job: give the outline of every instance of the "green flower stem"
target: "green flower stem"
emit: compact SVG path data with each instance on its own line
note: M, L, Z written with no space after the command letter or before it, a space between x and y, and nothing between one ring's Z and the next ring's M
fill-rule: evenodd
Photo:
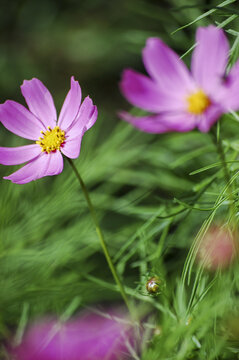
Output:
M223 146L221 137L219 132L220 126L218 123L216 131L213 133L214 137L214 141L217 148L217 152L219 156L222 166L224 175L225 183L228 184L228 194L230 205L230 218L234 220L235 222L236 213L236 209L233 196L233 187L231 183L231 178L228 169L226 161L226 159Z
M93 220L100 243L104 253L106 259L115 281L118 286L123 299L130 313L132 311L131 310L128 299L123 286L120 280L113 263L109 254L109 252L106 244L104 238L103 234L98 222L95 210L93 206L86 187L81 176L80 175L75 165L71 159L67 157L67 159L71 166L80 184L84 194L87 203Z

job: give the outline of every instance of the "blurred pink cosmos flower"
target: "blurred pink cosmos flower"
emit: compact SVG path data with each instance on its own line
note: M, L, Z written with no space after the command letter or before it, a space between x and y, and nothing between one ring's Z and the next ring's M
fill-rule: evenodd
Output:
M210 270L224 269L228 267L235 259L238 255L238 238L237 233L231 231L228 227L223 226L213 225L207 232L201 241L197 254L197 260L205 269Z
M81 89L79 84L72 76L71 81L71 88L67 95L61 110L58 121L57 120L57 114L51 94L41 81L35 78L28 81L24 80L21 91L30 110L16 102L9 100L0 106L0 122L10 131L26 139L34 140L35 144L11 148L0 147L0 163L4 165L16 165L28 162L25 166L12 174L3 178L10 180L14 183L21 184L27 183L45 176L56 175L62 172L63 168L63 159L62 154L73 159L79 156L82 138L84 134L95 122L97 118L97 108L93 105L92 100L87 96L81 104Z
M151 133L162 133L170 131L186 132L196 127L203 132L207 132L223 113L239 109L239 60L226 77L226 69L229 53L229 45L223 30L211 25L205 28L199 27L196 34L196 47L192 54L191 73L187 68L179 56L158 38L149 38L143 51L143 61L150 78L130 69L124 70L120 86L123 94L131 104L153 114L137 117L125 112L120 112L120 117L143 131Z
M111 316L105 317L92 313L85 313L77 319L66 322L62 324L54 320L49 319L36 323L29 328L24 337L21 344L13 350L16 360L110 360L125 359L125 355L128 354L126 343L129 337L129 324L122 318L115 318Z

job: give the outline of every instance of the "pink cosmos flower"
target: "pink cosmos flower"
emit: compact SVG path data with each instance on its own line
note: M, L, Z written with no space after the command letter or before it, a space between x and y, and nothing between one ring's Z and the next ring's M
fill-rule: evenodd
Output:
M207 232L201 241L197 254L197 260L205 269L214 271L218 269L224 269L230 266L238 255L238 238L237 233L231 231L228 227L223 226L213 225Z
M149 38L143 51L143 61L149 77L130 69L124 70L120 86L122 93L130 103L151 113L150 115L137 117L125 112L120 112L120 117L129 122L141 130L150 133L162 133L170 131L186 132L196 127L203 132L207 132L223 113L239 109L239 60L226 77L226 69L229 53L229 45L223 30L211 25L205 28L199 27L196 34L196 47L192 54L191 73L187 68L179 56L158 38Z
M3 178L10 180L14 183L21 184L27 183L45 176L56 175L62 172L63 168L63 158L62 154L73 159L79 156L82 138L84 134L95 122L97 118L97 108L93 105L92 100L87 96L81 104L81 89L79 84L72 76L71 81L71 87L66 97L57 122L57 114L51 94L41 81L35 78L28 81L24 81L21 87L21 91L29 108L29 110L19 103L9 100L0 106L0 120L7 129L15 134L27 139L34 140L34 144L11 148L0 147L0 164L7 165L17 165L27 162L27 164L12 174Z
M87 312L82 314L79 318L62 323L52 319L46 319L34 324L30 326L23 339L21 344L11 351L15 356L15 360L113 360L129 358L129 354L126 343L129 341L130 329L129 324L123 318L107 317Z

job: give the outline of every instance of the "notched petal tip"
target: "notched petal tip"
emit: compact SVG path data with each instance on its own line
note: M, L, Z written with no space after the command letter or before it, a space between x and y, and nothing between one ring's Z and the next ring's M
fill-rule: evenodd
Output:
M81 93L81 87L78 80L77 79L76 81L74 76L71 76L71 82L70 80L71 85L71 89L74 87L78 88L78 89Z
M75 80L75 76L73 74L70 79L71 81L71 85L73 85L75 83L77 83L80 87L79 82L78 80Z
M33 79L24 79L23 82L20 86L21 90L22 88L22 87L26 86L32 83L33 82L41 82L39 83L43 84L42 81L35 77L31 78Z
M89 95L87 95L84 100L84 102L89 102L88 106L89 105L93 105L93 102ZM82 102L82 104L81 107L83 104Z
M95 116L95 111L96 111L98 115L98 110L96 105L94 105L93 101L90 97L89 95L85 98L84 102L85 101L89 110L88 116L90 121L90 119L91 119L94 114Z
M97 118L98 113L97 106L93 104L93 102L89 95L84 99L79 112L78 122L83 124L86 128L87 131L95 122Z
M65 131L70 127L75 120L79 111L81 103L82 94L81 89L79 82L74 79L74 76L71 76L71 84L70 89L67 94L65 99L61 110L60 113L58 121L58 125Z
M95 123L97 119L98 115L98 110L96 105L93 105L91 114L90 115L88 122L86 125L86 130L90 129Z
M98 115L98 109L96 105L94 105L92 111L92 115L90 116L92 116L95 115L93 116Z
M78 136L83 136L84 132L92 127L96 121L97 120L98 112L96 105L94 105L92 100L88 95L84 100L81 105L76 119L66 131L66 134L69 138L71 140Z

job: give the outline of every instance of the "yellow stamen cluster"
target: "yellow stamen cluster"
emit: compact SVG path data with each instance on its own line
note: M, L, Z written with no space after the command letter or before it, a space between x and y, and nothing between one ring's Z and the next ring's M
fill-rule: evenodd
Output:
M42 153L43 152L49 153L53 151L60 150L60 148L64 142L65 140L65 132L60 129L59 126L57 126L53 129L52 130L49 126L48 129L48 130L44 132L42 131L40 132L44 135L41 137L39 137L39 140L35 142L40 145L42 149Z
M198 91L192 94L187 97L188 109L188 110L191 114L198 115L202 114L211 104L211 102L208 96L201 90Z

